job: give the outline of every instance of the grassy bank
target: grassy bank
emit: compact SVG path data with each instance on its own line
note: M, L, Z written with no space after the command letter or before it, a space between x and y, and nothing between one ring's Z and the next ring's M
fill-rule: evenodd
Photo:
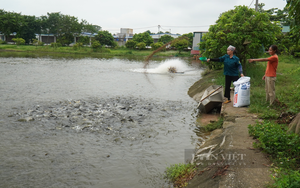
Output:
M17 52L19 54L25 53L29 54L35 54L39 55L44 54L51 54L56 56L79 55L93 57L105 56L110 57L114 57L118 56L122 57L126 56L127 57L133 56L137 57L145 57L151 54L154 51L150 49L142 50L134 50L128 49L124 47L120 47L115 49L107 48L102 48L95 50L90 47L83 47L77 48L65 46L63 47L39 46L27 45L22 45L2 44L0 47L1 53L6 53L8 57ZM191 57L190 52L181 52L179 55L178 51L170 50L163 52L159 52L154 56L161 56L166 57L170 56L187 57Z

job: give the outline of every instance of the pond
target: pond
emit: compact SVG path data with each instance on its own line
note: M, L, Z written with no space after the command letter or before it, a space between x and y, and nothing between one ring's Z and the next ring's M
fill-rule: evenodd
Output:
M192 149L200 142L198 137L194 134L197 113L196 109L197 103L187 95L188 88L201 78L201 73L204 69L200 64L192 62L188 59L172 58L161 60L152 60L147 69L143 69L143 61L113 58L82 58L78 59L68 58L17 58L1 57L0 62L0 133L0 178L2 187L140 187L167 187L168 185L163 178L164 169L172 164L185 162L185 149ZM168 73L169 67L175 67L178 73Z

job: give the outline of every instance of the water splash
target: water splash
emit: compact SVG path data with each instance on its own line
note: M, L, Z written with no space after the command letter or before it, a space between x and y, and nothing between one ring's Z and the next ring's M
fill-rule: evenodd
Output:
M135 72L139 72L154 73L158 73L162 74L165 73L169 73L169 71L170 67L174 67L178 73L184 73L186 71L190 71L191 69L185 62L179 59L174 59L170 60L167 60L160 64L155 68L143 69L135 69L131 71Z

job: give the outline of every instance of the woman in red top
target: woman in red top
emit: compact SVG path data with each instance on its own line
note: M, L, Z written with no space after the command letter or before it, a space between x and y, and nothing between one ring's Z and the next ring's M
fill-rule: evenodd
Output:
M268 61L266 70L265 74L262 79L265 80L266 101L271 103L270 104L271 106L274 101L276 96L275 95L275 90L276 72L278 64L278 57L277 55L278 49L276 45L272 45L269 49L269 54L272 56L268 58L253 59L249 59L249 63L253 62L254 61Z

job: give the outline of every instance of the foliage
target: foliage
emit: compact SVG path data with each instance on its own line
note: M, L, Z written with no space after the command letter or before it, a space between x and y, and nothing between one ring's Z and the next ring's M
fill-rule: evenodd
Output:
M36 38L34 34L52 34L57 37L57 41L63 45L68 45L73 42L75 36L79 36L83 32L87 32L94 33L100 30L101 26L89 24L87 21L83 20L79 22L77 17L72 16L68 15L64 15L59 12L49 13L45 15L39 17L24 15L19 14L21 13L7 12L1 9L0 10L0 31L7 37L12 33L16 33L16 38L23 38L28 45L32 39ZM112 43L110 46L114 47L116 43ZM83 42L86 43L86 40Z
M281 188L299 188L300 186L300 174L298 170L285 169L281 168L275 168L275 174L273 177L273 178L275 181L275 182L272 187Z
M155 34L156 33L152 33L150 30L146 30L148 31L144 31L150 34L151 36L151 34Z
M62 34L57 40L57 43L60 43L61 45L65 45L67 46L73 42L74 42L74 37L73 35L69 33L64 33L66 34Z
M167 168L165 172L166 174L166 178L167 178L173 182L175 188L176 187L184 187L188 184L187 182L195 175L196 169L195 165L191 164L174 164Z
M86 36L80 36L77 42L79 42L85 45L89 45L90 41L90 37Z
M114 49L118 49L119 47L118 43L115 41L114 41L112 46L110 46Z
M1 9L0 10L0 29L1 33L2 33L7 37L12 33L17 32L19 30L20 24L21 15L19 13L11 12L7 12Z
M186 48L188 47L189 43L187 39L183 38L178 38L172 42L171 46L176 48L179 52L179 54Z
M92 44L92 48L95 49L95 50L100 48L101 46L100 42L98 41L93 41Z
M77 50L83 47L83 43L79 42L77 42L77 43L73 45L73 49L76 50Z
M274 159L276 158L278 165L282 167L295 168L299 167L300 157L300 138L297 134L293 133L287 133L287 127L285 126L268 121L264 121L263 123L258 123L255 125L248 125L250 135L258 139L259 143L256 144L256 146L263 149L267 153L271 155Z
M98 42L102 45L106 45L111 47L115 47L116 45L116 43L114 43L114 38L111 33L110 33L107 31L99 31L97 35L95 36L95 40L100 41Z
M35 33L37 33L39 31L39 27L40 27L35 16L31 16L23 15L25 16L21 16L19 22L19 27L17 31L17 37L22 38L25 40L25 43L29 44L32 39L36 38Z
M266 10L265 10L262 8L266 5L263 3L259 3L258 6L258 11L261 13L267 13L269 15L270 19L270 21L275 22L279 22L282 24L280 25L289 26L290 24L290 19L288 17L288 10L286 6L283 10L277 8L273 8Z
M188 38L189 43L188 47L192 48L193 44L193 33L187 33L189 34L185 34L181 35L184 36Z
M7 44L7 42L0 39L0 44Z
M74 36L78 36L81 32L82 28L82 24L78 22L78 18L73 16L65 15L64 15L59 12L55 13L47 13L47 19L46 23L49 33L51 33L58 37L58 42L62 44L63 45L68 45L74 41Z
M97 25L94 25L90 24L85 20L84 19L81 23L82 25L82 32L95 33L99 32L101 29L101 27Z
M276 23L272 23L269 19L269 15L266 13L260 13L256 11L245 6L236 6L234 10L230 10L221 14L215 25L210 26L208 33L203 36L203 42L201 42L200 49L204 56L213 58L223 56L226 52L226 50L229 45L235 46L237 50L237 55L240 59L245 71L246 59L261 56L265 49L264 47L269 48L267 47L275 42L275 36L281 32L281 28ZM212 69L216 68L216 69L220 68L220 63L209 63L209 68ZM252 42L250 43L246 45L247 42Z
M300 0L287 0L287 4L286 6L288 10L289 15L292 20L291 23L291 31L298 34L296 40L298 45L299 38L300 26Z
M159 42L163 42L161 43L165 44L175 39L173 38L175 37L173 37L169 35L164 35L160 37L158 41Z
M271 187L278 187L287 188L285 187L295 188L300 186L300 174L298 170L300 166L299 161L300 163L300 144L300 138L298 134L292 133L287 133L287 126L278 124L268 121L264 121L263 123L258 123L255 125L249 125L249 134L255 138L257 138L259 142L254 144L254 146L263 149L266 153L270 154L277 167L274 168L274 174L273 178L276 182Z
M210 132L216 129L218 129L222 128L223 124L223 118L219 118L218 121L211 123L205 126L204 129L205 132Z
M49 45L53 48L55 48L63 46L59 43L54 42Z
M36 46L37 47L39 41L36 39L32 39L32 44Z
M132 39L134 41L138 43L142 42L146 44L146 46L150 46L153 42L153 39L148 32L144 32L144 33L135 34Z
M21 38L14 38L12 39L17 45L21 45L25 44L25 40Z
M146 44L144 42L140 42L136 44L136 46L139 50L143 50L146 49Z
M136 47L137 42L133 40L128 40L125 44L126 48L133 49Z
M163 46L164 44L162 42L158 42L156 43L152 43L151 46L152 50L155 50Z

